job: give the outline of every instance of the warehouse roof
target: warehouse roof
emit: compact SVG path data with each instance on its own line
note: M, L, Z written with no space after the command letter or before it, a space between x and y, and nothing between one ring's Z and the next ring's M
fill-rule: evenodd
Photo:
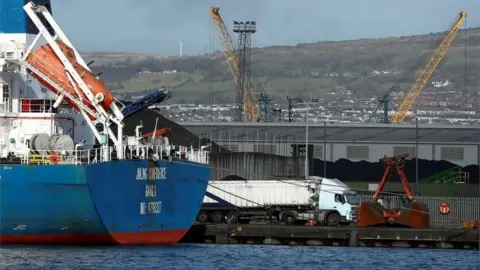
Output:
M326 140L330 142L401 142L415 142L417 132L418 132L418 141L424 143L478 144L480 143L480 126L450 125L419 125L417 129L415 124L404 124L400 125L386 124L359 124L318 123L314 124L309 124L309 141L324 141L326 131ZM249 139L268 140L283 138L289 140L293 138L296 140L304 140L306 128L304 123L252 123L218 122L181 122L180 124L188 129L193 133L200 137L223 138L223 140L228 138L232 140L236 138L243 141L247 136ZM208 136L204 135L207 133L211 134Z

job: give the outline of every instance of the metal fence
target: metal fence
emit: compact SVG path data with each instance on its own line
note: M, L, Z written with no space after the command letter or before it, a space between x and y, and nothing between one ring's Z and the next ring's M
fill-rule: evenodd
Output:
M459 228L463 226L463 221L480 220L480 198L476 197L441 197L419 196L416 197L417 201L426 203L429 209L430 221L430 226L441 228ZM401 207L401 196L383 196L383 200L388 202L390 208ZM441 214L439 208L442 203L447 203L450 208L450 212L447 214ZM359 201L368 201L372 200L372 195L359 195Z

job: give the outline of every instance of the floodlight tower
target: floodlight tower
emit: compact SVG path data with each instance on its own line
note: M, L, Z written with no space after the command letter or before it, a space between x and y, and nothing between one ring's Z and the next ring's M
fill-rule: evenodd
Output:
M251 96L249 96L252 84L251 81L251 34L256 33L256 22L252 21L240 22L234 21L233 32L237 33L238 37L238 46L237 55L239 72L239 76L237 82L237 95L236 99L237 111L236 115L237 121L242 121L242 117L245 105L249 104Z

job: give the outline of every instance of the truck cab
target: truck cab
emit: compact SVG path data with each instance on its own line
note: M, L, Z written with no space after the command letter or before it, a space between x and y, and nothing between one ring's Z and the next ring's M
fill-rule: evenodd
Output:
M359 205L356 192L351 190L347 185L337 179L330 179L318 177L311 177L311 180L315 180L317 184L316 192L312 199L314 204L314 209L317 214L315 220L317 221L321 221L331 226L336 226L340 224L348 224L356 222L356 209Z

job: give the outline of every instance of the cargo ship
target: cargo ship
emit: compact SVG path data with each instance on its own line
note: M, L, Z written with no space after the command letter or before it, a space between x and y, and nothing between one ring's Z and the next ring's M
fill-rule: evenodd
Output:
M0 95L0 244L132 245L143 244L173 244L178 242L189 229L196 218L203 201L211 171L207 147L177 146L169 142L175 137L167 129L143 130L139 122L134 136L124 136L124 118L145 108L146 104L163 101L171 96L167 89L159 89L138 102L126 105L115 99L105 84L93 73L55 21L52 15L50 1L36 1L10 0L0 2Z

